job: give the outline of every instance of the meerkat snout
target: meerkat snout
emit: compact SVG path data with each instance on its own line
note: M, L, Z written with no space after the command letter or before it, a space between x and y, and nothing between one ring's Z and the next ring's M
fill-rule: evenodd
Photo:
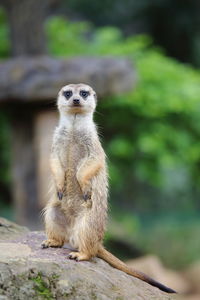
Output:
M80 106L80 99L75 98L74 100L73 98L73 105L76 106Z

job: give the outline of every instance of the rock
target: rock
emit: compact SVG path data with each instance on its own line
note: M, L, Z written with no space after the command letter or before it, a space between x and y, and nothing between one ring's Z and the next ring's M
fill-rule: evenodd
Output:
M7 220L1 217L0 218L0 240L8 240L21 236L23 234L28 232L29 231L28 228L21 226L17 225L17 224Z
M132 299L141 300L171 300L175 298L142 281L113 268L101 259L95 258L89 262L78 262L67 259L67 256L71 250L67 244L62 248L57 248L41 249L40 245L45 236L43 232L29 232L17 239L0 242L0 300L8 299L11 300L44 299L55 299L88 300L92 300L96 299L101 300L128 300Z
M46 56L40 56L38 57L23 57L13 58L0 63L0 100L5 101L12 100L31 101L36 100L41 101L55 99L60 88L69 83L77 83L82 82L91 85L96 91L98 96L102 97L125 92L131 89L135 82L135 73L131 64L126 58L96 57L78 57L71 59L57 59Z
M168 269L164 267L158 257L152 255L148 255L137 259L130 260L126 262L128 265L145 273L151 277L152 277L158 281L163 283L164 285L168 286L176 291L181 294L189 292L191 288L189 281L185 279L182 275L177 272Z
M180 300L199 300L200 298L200 294L195 294L193 295L188 295L182 296L179 298L177 299Z
M195 292L200 293L200 261L198 261L193 264L183 273L185 277L190 283L192 291Z

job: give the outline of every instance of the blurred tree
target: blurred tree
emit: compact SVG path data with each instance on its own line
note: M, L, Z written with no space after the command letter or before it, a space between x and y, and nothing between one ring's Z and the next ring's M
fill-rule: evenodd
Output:
M0 56L1 58L5 58L9 56L10 52L10 44L9 37L8 26L8 22L7 17L5 11L1 6L0 8L0 42L1 40L0 47Z
M99 26L106 26L110 25L120 27L125 34L132 35L130 34L145 33L151 35L156 44L160 45L167 50L168 54L182 61L191 63L200 66L200 61L199 57L200 49L200 20L199 16L200 10L200 1L196 0L139 0L141 1L133 0L107 0L103 1L85 0L65 0L63 3L63 8L66 12L66 14L72 18L84 18Z
M184 62L189 62L200 67L200 20L199 16L200 10L200 1L196 0L151 0L153 1L143 0L139 1L133 0L107 0L103 1L85 0L45 0L41 1L37 0L0 0L0 1L6 8L9 16L12 41L14 46L12 51L14 55L28 54L41 54L45 53L45 37L43 25L45 18L48 14L63 14L64 11L70 19L85 19L90 21L97 26L103 26L108 25L120 27L126 35L142 33L146 33L152 36L155 43L166 49L168 54Z
M8 203L11 197L9 188L10 180L8 175L9 163L11 158L8 149L12 149L12 178L13 183L12 192L16 209L19 207L19 211L23 217L24 209L30 211L30 219L36 215L37 205L33 191L36 190L36 182L35 178L36 170L34 144L32 139L35 113L33 106L30 110L26 105L17 110L14 106L7 107L6 105L1 109L0 118L0 123L1 127L0 134L0 155L1 167L0 178L1 196L0 194L1 205L3 208L4 203ZM29 56L46 54L46 43L44 27L45 21L51 7L57 4L61 0L0 0L0 3L6 12L8 18L6 19L4 11L0 9L0 38L2 35L0 50L1 57L7 57L10 52L14 56ZM20 74L20 64L17 69ZM13 79L13 74L10 79L11 83ZM23 159L23 163L20 162L20 158ZM26 127L24 125L26 119ZM18 198L20 203L18 206Z
M189 62L197 65L199 59L198 58L195 52L195 48L197 47L197 44L200 40L200 20L199 16L200 12L200 1L196 0L154 0L149 2L144 13L148 28L145 30L154 37L155 42L163 47L167 50L168 54L184 62ZM200 47L197 48L200 54Z
M0 2L6 9L8 15L10 28L10 32L12 47L12 52L13 56L26 55L37 55L46 53L46 42L44 30L44 22L47 15L50 5L54 4L60 0L42 0L44 1L36 0L1 0Z

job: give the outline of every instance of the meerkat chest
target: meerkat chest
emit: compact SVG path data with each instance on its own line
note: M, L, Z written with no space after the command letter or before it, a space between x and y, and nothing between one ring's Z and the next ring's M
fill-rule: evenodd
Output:
M60 157L63 164L65 168L71 168L69 169L75 168L82 159L89 155L89 151L91 140L90 136L86 133L73 130L68 132L67 132L64 138L63 139L62 145L63 145L62 149L60 149Z

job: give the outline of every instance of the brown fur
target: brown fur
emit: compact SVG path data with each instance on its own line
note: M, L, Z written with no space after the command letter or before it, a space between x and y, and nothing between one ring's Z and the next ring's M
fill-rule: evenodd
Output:
M58 98L58 106L60 113L60 124L56 129L54 135L50 162L53 179L53 189L51 198L45 209L45 226L48 239L42 243L42 247L62 247L65 242L68 242L79 251L70 253L69 257L78 260L89 260L95 256L99 256L116 268L169 292L174 292L154 281L145 275L130 268L102 247L102 241L104 236L107 214L107 192L108 180L105 154L100 143L96 129L92 117L96 104L95 93L91 87L82 84L65 86L60 92ZM81 98L80 93L81 90L86 90L90 93L87 99ZM72 95L68 100L63 97L63 91L72 91ZM73 101L75 98L80 100L80 107L73 107Z

